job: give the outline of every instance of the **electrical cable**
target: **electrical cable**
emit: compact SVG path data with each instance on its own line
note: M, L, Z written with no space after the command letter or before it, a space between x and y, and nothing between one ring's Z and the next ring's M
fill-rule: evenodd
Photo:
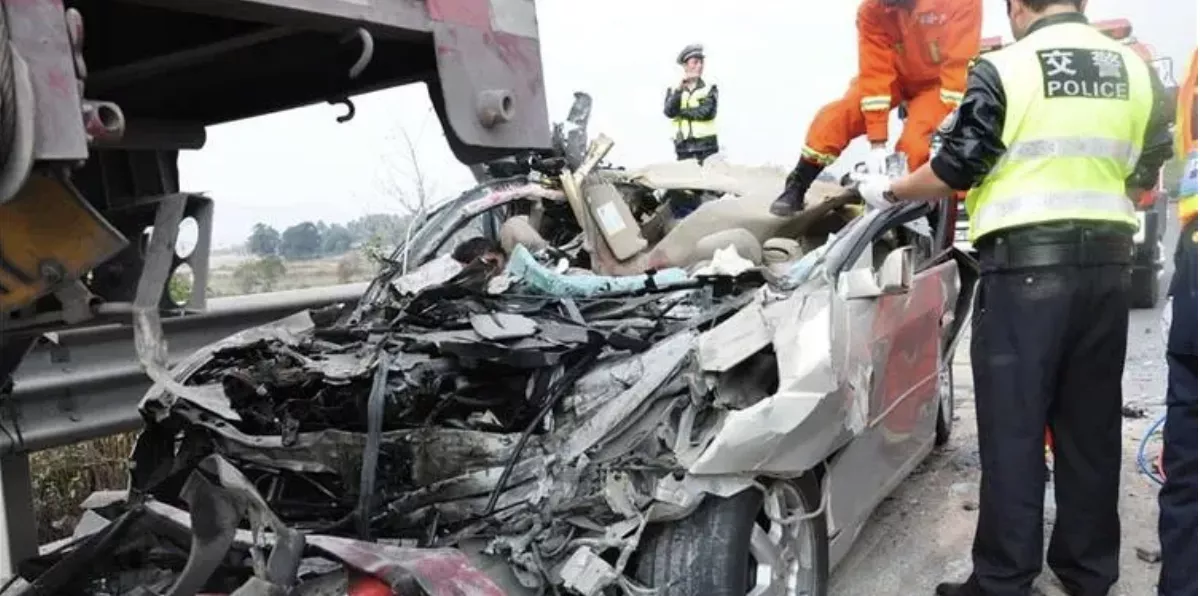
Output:
M1159 473L1152 469L1146 457L1146 449L1149 442L1153 436L1164 423L1166 419L1166 413L1156 420L1145 432L1140 442L1136 456L1136 461L1140 472L1161 487L1165 482L1165 478Z

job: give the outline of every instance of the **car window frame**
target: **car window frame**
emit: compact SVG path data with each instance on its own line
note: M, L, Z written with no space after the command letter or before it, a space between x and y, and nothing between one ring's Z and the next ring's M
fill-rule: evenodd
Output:
M933 204L922 202L906 202L881 210L873 210L861 216L843 229L845 233L836 239L826 252L825 260L825 269L831 281L836 281L843 272L848 271L873 242L885 233L917 219L929 215L933 210ZM940 252L936 238L931 238L931 257L914 266L914 270L919 271L929 267L936 263Z

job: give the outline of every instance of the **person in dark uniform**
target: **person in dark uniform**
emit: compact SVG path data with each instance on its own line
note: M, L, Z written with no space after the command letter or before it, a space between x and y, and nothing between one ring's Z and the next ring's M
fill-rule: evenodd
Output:
M1197 292L1197 53L1193 50L1188 73L1178 99L1176 129L1176 151L1186 164L1180 183L1178 209L1181 230L1174 258L1174 274L1169 291L1170 301L1164 312L1170 317L1167 339L1168 382L1166 423L1164 429L1163 469L1166 479L1159 495L1159 532L1162 556L1158 593L1163 596L1195 596L1198 590L1197 573L1197 351L1198 300Z
M1044 430L1048 424L1054 438L1056 517L1046 560L1072 596L1105 596L1117 580L1120 533L1118 503L1122 449L1122 385L1129 317L1132 237L1138 225L1131 196L1155 186L1161 165L1172 155L1168 105L1157 74L1136 53L1090 26L1081 11L1084 0L1007 0L1015 44L982 56L969 73L964 99L955 115L942 124L942 147L927 165L896 182L876 177L860 183L859 192L867 203L882 208L897 200L935 200L966 189L971 240L979 253L981 275L973 313L971 347L982 471L979 517L972 553L974 570L965 583L941 583L935 592L942 596L1028 596L1041 569L1043 552Z

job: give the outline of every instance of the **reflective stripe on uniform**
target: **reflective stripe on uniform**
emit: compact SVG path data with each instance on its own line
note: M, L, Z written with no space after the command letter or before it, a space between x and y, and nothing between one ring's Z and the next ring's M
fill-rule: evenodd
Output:
M1111 214L1118 213L1130 219L1135 219L1135 210L1132 202L1126 195L1091 191L1069 191L1044 194L1019 195L991 201L981 206L970 217L972 224L988 230L1009 227L1013 222L1022 223L1036 216L1040 222L1069 219L1092 220L1111 220Z
M1112 159L1133 168L1136 164L1140 152L1134 144L1125 140L1094 137L1064 137L1015 142L999 160L998 165L1003 165L1017 161L1048 158L1083 158Z
M890 111L892 100L891 96L884 95L882 96L864 96L860 102L860 109L863 111Z
M942 101L956 106L962 103L964 97L964 93L950 90L943 88L940 92L940 96Z
M838 156L817 151L805 145L802 149L802 158L803 158L816 163L822 166L827 166L836 161L837 157Z

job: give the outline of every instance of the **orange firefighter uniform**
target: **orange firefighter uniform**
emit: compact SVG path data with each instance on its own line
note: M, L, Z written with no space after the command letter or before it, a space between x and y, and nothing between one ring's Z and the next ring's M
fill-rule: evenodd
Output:
M896 149L906 153L910 170L915 170L929 159L931 136L945 118L961 101L965 90L969 62L979 53L982 17L982 0L862 0L857 13L859 72L844 97L823 107L810 126L799 164L789 177L785 191L772 207L772 214L785 215L803 208L803 196L822 168L834 162L852 140L865 134L873 144L888 141L888 120L891 109L904 102L907 110L907 119Z
M902 102L907 102L907 120L896 149L907 154L909 169L914 171L928 160L931 135L943 120L961 101L966 87L967 65L979 52L981 34L982 4L980 0L914 0L911 9L885 6L883 0L863 0L857 13L859 74L844 97L822 108L811 125L803 155L822 165L831 164L853 139L865 134L873 144L888 141L888 121L890 110Z

